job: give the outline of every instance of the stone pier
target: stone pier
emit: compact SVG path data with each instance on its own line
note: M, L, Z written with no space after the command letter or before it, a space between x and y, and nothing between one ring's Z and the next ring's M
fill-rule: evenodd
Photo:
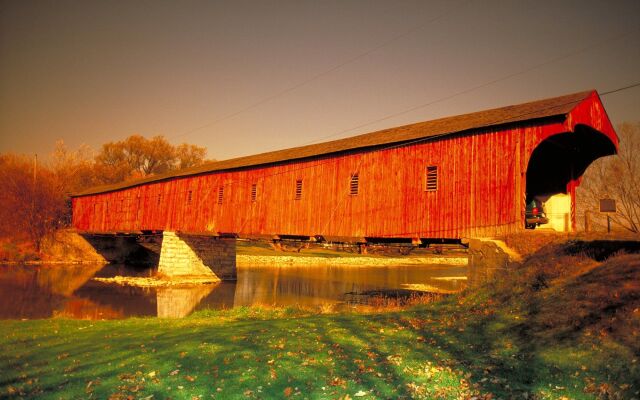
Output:
M236 280L237 276L236 267L236 239L203 234L192 234L167 231L150 234L134 233L83 233L82 235L104 259L110 262L131 264L152 267L157 266L159 274L169 278L174 277L206 277L215 280Z
M234 238L229 239L212 236L180 233L165 231L163 235L158 268L158 273L168 277L203 276L216 277L221 280L235 280L237 276L236 265L236 242Z

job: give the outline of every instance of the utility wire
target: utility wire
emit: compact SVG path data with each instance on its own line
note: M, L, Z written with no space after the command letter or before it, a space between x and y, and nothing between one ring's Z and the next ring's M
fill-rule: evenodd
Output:
M208 123L202 125L177 135L171 136L170 139L181 137L185 136L202 129L212 126L229 119L256 108L277 98L294 91L310 83L328 75L373 53L398 41L403 38L408 36L432 23L436 22L450 14L453 10L449 10L431 19L416 25L397 35L352 57L302 81L271 95L265 97L243 108L225 115ZM470 2L473 0L467 0L465 4Z
M599 94L602 96L618 92L633 88L640 86L640 82L633 84L619 88L605 92Z
M320 142L330 138L338 136L348 132L380 122L399 116L457 97L511 78L522 75L550 64L558 62L609 42L615 40L625 37L638 30L638 28L627 32L611 36L600 41L582 47L575 51L570 52L524 69L486 82L440 98L414 106L404 110L389 114L383 117L372 120L347 129L342 130L333 134L303 144L310 144Z

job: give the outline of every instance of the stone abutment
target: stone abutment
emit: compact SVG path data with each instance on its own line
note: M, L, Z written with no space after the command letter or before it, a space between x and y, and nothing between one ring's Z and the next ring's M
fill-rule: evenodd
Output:
M236 238L223 238L209 235L187 234L177 232L165 231L160 233L148 234L126 234L86 233L82 235L104 259L110 262L149 266L157 266L159 275L167 278L178 277L208 277L214 280L236 280L237 276L236 263Z
M222 238L211 236L188 234L183 234L165 231L163 236L158 269L158 273L168 277L183 276L214 276L222 280L235 280L237 276L236 263L236 239Z

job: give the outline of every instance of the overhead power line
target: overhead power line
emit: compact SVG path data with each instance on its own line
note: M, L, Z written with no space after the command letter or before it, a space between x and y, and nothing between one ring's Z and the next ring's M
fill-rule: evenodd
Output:
M370 48L311 77L295 84L271 95L265 97L245 107L222 116L210 122L197 127L177 135L169 137L174 138L182 137L232 118L251 110L282 96L294 91L361 59L408 36L432 23L436 22L451 13L452 8L435 17L412 27L403 32L392 37L381 43ZM473 0L466 0L465 5Z
M640 86L640 82L632 84L619 88L601 93L600 92L600 96L602 96L618 92L633 88Z
M437 99L416 105L400 111L388 114L388 115L345 129L330 135L319 138L309 142L304 143L303 145L320 142L333 137L380 122L412 112L439 103L449 100L454 98L494 84L503 81L519 76L543 67L563 60L610 42L627 36L639 29L635 29L619 34L613 35L609 37L582 47L574 51L570 52L564 54L526 68L483 83ZM616 91L623 90L618 88ZM602 95L610 93L602 93Z

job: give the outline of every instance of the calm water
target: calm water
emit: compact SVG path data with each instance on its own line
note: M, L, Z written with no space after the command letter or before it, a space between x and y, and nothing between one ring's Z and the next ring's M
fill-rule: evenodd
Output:
M238 282L223 282L218 284L173 288L139 288L125 287L94 281L92 277L131 276L149 276L154 272L150 269L138 269L124 265L48 265L38 266L16 265L0 266L0 319L24 318L28 319L60 317L82 319L107 319L143 316L180 317L201 309L217 309L256 305L282 306L295 305L310 307L366 301L366 296L359 295L367 291L402 289L410 285L428 285L447 290L460 290L465 284L467 267L437 265L378 267L312 267L276 267L238 268Z

